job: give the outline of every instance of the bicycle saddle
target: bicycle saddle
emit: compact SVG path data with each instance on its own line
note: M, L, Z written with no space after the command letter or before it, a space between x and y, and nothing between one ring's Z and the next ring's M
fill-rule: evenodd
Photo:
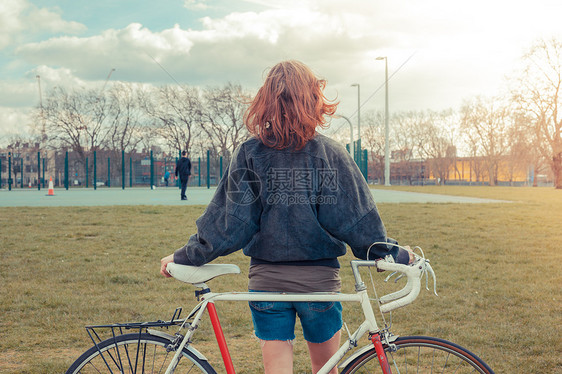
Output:
M229 274L239 274L240 270L237 265L229 264L206 264L202 266L194 266L182 265L174 263L169 263L166 268L169 274L173 276L174 278L186 283L197 285L208 281L218 276Z

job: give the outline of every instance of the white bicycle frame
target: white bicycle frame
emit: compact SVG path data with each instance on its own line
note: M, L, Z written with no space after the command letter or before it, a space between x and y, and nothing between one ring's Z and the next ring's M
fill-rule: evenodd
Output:
M172 374L177 364L183 349L191 339L206 309L212 310L216 313L214 303L218 301L274 301L297 302L355 302L360 303L365 319L357 329L342 345L339 349L317 373L326 374L341 361L348 351L356 347L359 339L365 334L373 335L380 332L366 287L362 281L359 272L359 267L375 267L381 270L387 270L402 273L407 276L407 283L405 287L398 291L382 297L378 299L381 312L387 312L409 304L418 296L420 289L420 280L424 273L428 272L434 276L433 270L426 259L420 258L411 265L404 265L395 263L390 256L383 260L375 261L355 260L350 262L356 282L356 294L330 293L285 293L263 292L256 293L244 292L236 292L218 293L208 292L202 294L202 302L195 307L182 326L183 330L188 319L193 318L184 337L165 373ZM200 267L194 267L170 263L167 269L170 274L180 280L208 290L205 282L219 275L239 272L238 266L232 265L223 265L213 264ZM227 349L225 354L221 346L221 351L228 374L234 369L229 369L230 356ZM213 322L213 327L218 340L222 332L219 322L218 327ZM364 351L362 349L339 366L343 366ZM193 350L197 355L202 356L199 352ZM201 271L205 274L195 274ZM372 348L371 344L367 348Z

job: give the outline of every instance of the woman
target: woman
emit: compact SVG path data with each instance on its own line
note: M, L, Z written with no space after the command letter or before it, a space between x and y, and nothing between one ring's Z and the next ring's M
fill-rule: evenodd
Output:
M346 242L356 257L373 259L392 255L397 262L410 263L410 253L391 245L371 246L373 242L395 242L388 238L368 186L352 158L340 144L316 132L318 127L326 127L326 118L334 115L338 103L330 103L323 94L326 81L317 78L307 66L297 61L283 61L272 68L245 115L245 124L253 137L235 150L230 165L207 209L197 221L197 233L191 236L185 246L161 260L161 273L169 278L165 265L171 262L199 266L240 249L251 258L249 274L249 290L254 291L309 292L339 292L341 286L338 257L346 253ZM250 302L256 336L260 339L265 373L292 373L294 326L298 314L309 349L313 373L317 372L339 347L342 320L340 303L306 303Z

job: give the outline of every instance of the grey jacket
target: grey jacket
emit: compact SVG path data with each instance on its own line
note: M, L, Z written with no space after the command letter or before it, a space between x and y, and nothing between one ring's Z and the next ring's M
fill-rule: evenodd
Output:
M370 190L354 161L340 144L318 133L302 150L296 151L291 149L277 150L267 147L257 139L250 139L236 149L231 162L219 184L214 196L201 217L196 220L197 233L191 236L186 245L174 252L174 263L200 266L218 257L227 255L240 249L256 263L267 263L340 266L336 258L346 253L345 242L350 246L355 256L362 259L376 259L390 254L399 262L408 263L408 253L391 245L371 246L373 242L387 242L386 231L378 212ZM388 237L388 242L396 242Z

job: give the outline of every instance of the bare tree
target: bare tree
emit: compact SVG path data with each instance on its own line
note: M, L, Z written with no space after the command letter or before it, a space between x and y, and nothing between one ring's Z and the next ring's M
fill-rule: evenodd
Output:
M363 117L363 121L362 146L369 151L370 158L374 164L374 178L379 180L381 183L384 178L384 159L385 145L384 122L384 113L369 111Z
M531 118L534 131L534 147L539 150L544 158L548 160L554 175L554 184L556 189L562 189L562 116L559 112L562 102L561 90L562 86L562 42L553 38L549 40L539 40L523 58L524 69L520 77L518 86L514 91L515 100L518 104L521 111Z
M425 173L421 166L426 163L430 170L442 185L449 179L450 171L455 169L456 153L455 139L456 135L456 116L452 109L440 112L426 111L414 111L398 113L393 118L392 126L393 131L395 163L399 162L403 170L403 174L407 176L410 182L414 179L425 178Z
M117 151L123 150L129 152L136 149L142 138L143 111L141 110L136 87L128 83L119 83L112 86L109 92L109 96L112 103L109 118L110 121L106 141L109 149Z
M509 141L509 148L507 156L507 175L512 186L516 176L522 172L526 173L529 166L533 167L533 185L537 187L537 177L539 170L541 170L544 164L544 160L537 148L532 145L537 143L534 139L535 133L532 124L532 120L520 112L514 112L513 115L512 125L508 131Z
M191 149L195 137L199 136L202 110L199 91L196 87L182 86L163 86L144 93L141 98L141 104L146 113L151 117L155 126L155 131L166 143L168 147L177 151L186 150Z
M135 151L143 139L146 119L145 112L141 109L139 97L139 92L140 88L129 83L115 83L108 92L108 98L111 104L109 107L107 131L107 135L104 143L110 157L115 160L121 160L121 152L129 153ZM122 175L124 165L120 162L116 162L111 170L112 178Z
M499 99L485 99L480 96L470 101L465 101L461 109L461 126L463 131L467 134L470 139L472 150L481 154L475 154L472 156L481 156L485 163L487 171L489 184L493 186L497 184L497 176L500 159L507 154L509 147L509 119L507 106L501 103Z
M394 114L391 120L393 151L393 168L399 171L402 177L406 178L411 185L414 177L419 176L419 163L414 163L413 160L421 158L421 145L425 136L428 136L424 131L428 117L425 112L409 111Z
M409 158L420 157L420 153L421 147L424 141L424 137L427 136L425 130L429 118L426 113L419 111L409 111L395 114L392 119L393 141L397 150L408 150Z
M437 176L440 184L445 184L449 179L451 170L456 170L457 146L455 145L456 133L456 128L455 124L457 117L453 111L448 110L441 112L426 112L426 116L425 120L421 122L417 137L422 140L419 145L420 153L428 162L428 166L435 176Z
M203 91L202 116L202 128L209 138L210 143L213 149L219 154L229 157L232 151L241 143L248 138L249 134L243 122L243 116L250 98L248 93L243 91L242 86L238 84L227 83L225 86L218 88L208 88Z
M484 166L481 157L481 146L478 135L474 132L470 131L463 131L462 137L467 148L469 159L469 182L472 183L472 174L474 173L475 182L481 182L483 179L483 172Z
M84 162L88 152L99 149L107 135L106 120L111 104L107 98L94 90L84 90L68 92L63 87L56 87L48 93L45 105L37 110L35 117L36 121L44 121L46 135L52 148L61 150L67 149L75 152L82 162Z

